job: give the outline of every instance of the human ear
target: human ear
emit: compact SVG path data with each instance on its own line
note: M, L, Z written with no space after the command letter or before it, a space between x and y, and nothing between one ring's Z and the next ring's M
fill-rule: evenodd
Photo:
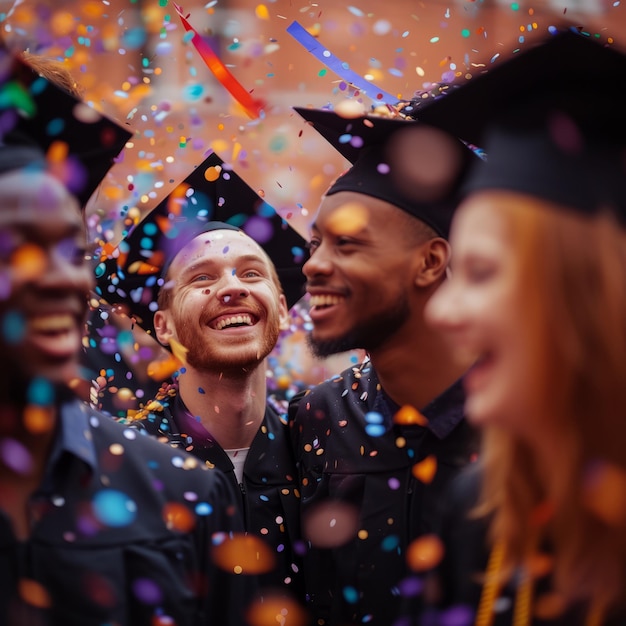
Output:
M444 239L440 237L436 237L427 241L420 247L420 254L419 265L415 280L418 287L428 287L439 282L445 275L449 264L451 252L449 243Z
M284 294L280 294L279 299L279 327L281 331L289 330L289 319L290 321L288 306Z
M153 323L155 330L155 335L157 339L162 345L167 346L174 335L173 328L173 324L167 311L159 310L154 313Z

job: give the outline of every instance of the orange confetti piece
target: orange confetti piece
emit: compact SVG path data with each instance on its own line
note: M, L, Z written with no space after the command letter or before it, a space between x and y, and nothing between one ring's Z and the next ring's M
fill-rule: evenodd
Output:
M239 574L254 575L270 571L275 566L275 557L270 547L260 538L250 535L238 534L213 547L213 558L215 562L221 569Z
M430 455L414 465L412 469L413 475L424 484L428 484L432 482L437 470L437 460L434 455Z
M367 225L369 221L369 213L365 206L355 202L345 204L340 207L330 215L327 224L328 230L335 235L353 235L363 230Z
M264 594L264 597L252 603L246 614L248 623L252 626L267 626L273 624L284 626L304 626L308 621L306 612L296 601L290 598L278 595Z
M42 434L51 431L55 423L54 418L55 412L52 407L46 407L35 405L28 405L23 412L23 421L25 426L28 431L34 434Z
M438 537L434 535L425 535L413 541L407 548L407 562L412 571L421 572L430 570L439 564L444 555L445 551L444 545Z
M417 409L409 405L403 405L394 416L393 420L395 424L404 425L413 425L426 426L428 422L427 418L422 415Z
M158 273L160 272L161 268L160 266L142 261L136 261L131 264L127 269L128 274L148 275Z
M221 166L211 166L205 170L204 177L208 182L212 182L217 181L222 170Z
M34 279L43 273L46 267L46 256L43 250L37 245L28 243L21 246L13 252L10 262L13 270L16 275L16 279L26 281Z
M147 373L149 377L156 381L162 381L172 376L181 366L181 362L173 356L171 356L163 361L163 359L151 361L147 368Z
M168 528L168 529L184 533L190 532L195 527L195 519L193 513L184 505L177 503L167 503L162 510L162 516Z
M18 586L18 592L23 601L33 606L40 608L47 608L51 606L51 599L46 589L39 583L33 580L24 578L19 581Z

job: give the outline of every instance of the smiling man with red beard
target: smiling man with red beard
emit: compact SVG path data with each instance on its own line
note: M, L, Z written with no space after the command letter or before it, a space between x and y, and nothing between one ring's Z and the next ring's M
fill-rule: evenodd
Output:
M113 255L98 268L100 293L106 302L135 319L139 325L170 350L180 363L172 381L164 384L157 397L129 415L132 424L224 471L240 494L248 538L247 553L258 555L248 572L258 574L266 603L273 593L287 598L277 601L292 611L301 610L294 600L303 600L299 548L299 507L295 464L285 420L268 400L266 377L268 356L288 323L288 308L302 296L304 240L214 153L209 156L127 235Z

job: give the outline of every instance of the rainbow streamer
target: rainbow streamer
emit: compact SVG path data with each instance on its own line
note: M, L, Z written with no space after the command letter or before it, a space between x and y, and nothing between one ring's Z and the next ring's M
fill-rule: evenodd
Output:
M230 93L252 119L257 119L260 115L263 105L261 101L253 99L251 95L235 78L222 62L210 46L191 25L184 14L182 8L177 3L172 3L181 20L186 31L194 34L191 41L205 63L218 80Z
M335 73L347 83L355 87L372 99L387 104L394 105L398 102L399 98L378 88L374 85L348 68L348 64L343 62L324 47L296 21L293 21L287 29L287 32L310 53Z

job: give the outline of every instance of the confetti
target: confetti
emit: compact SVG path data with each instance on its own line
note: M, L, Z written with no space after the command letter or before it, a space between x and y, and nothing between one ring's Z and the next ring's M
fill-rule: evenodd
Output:
M215 53L206 40L201 37L184 16L182 8L175 3L172 3L181 20L185 29L191 36L191 41L207 66L213 73L219 81L231 94L244 110L253 120L260 116L263 105L260 101L254 99L251 95L235 78Z
M296 21L290 24L286 31L311 54L316 58L323 63L339 76L347 83L352 85L371 98L379 100L385 103L395 104L399 99L395 96L377 88L354 72L350 70L348 65L342 61L325 48L313 37Z

